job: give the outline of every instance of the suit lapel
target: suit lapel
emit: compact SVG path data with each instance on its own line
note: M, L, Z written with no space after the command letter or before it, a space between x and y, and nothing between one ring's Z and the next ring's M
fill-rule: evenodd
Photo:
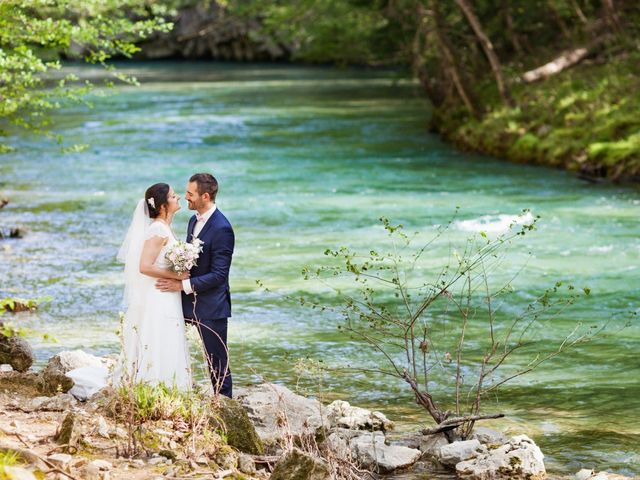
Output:
M204 238L204 237L211 227L215 221L218 214L219 214L219 211L216 207L216 209L209 219L207 221L200 232L198 236L200 239Z
M190 218L188 226L187 235L187 242L191 242L193 237L193 233L195 226L196 221L196 217L195 215Z

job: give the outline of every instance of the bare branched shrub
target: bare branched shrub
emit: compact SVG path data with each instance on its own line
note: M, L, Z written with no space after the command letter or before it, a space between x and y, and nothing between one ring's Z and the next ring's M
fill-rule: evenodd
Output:
M386 253L373 250L363 255L345 247L326 251L331 264L303 270L304 279L318 281L334 291L340 301L336 307L303 297L297 300L311 308L337 313L342 319L339 329L371 350L378 361L372 366L337 367L338 370L364 372L387 376L404 382L413 392L416 402L424 408L437 425L423 433L444 432L450 441L457 437L467 438L478 420L500 417L502 413L485 413L482 409L482 400L510 381L525 374L577 344L590 340L600 329L591 325L573 324L563 337L553 342L540 342L537 337L546 323L562 317L563 312L579 298L590 293L588 288L580 290L559 281L520 308L512 283L517 274L505 274L504 263L514 243L534 230L538 220L525 210L506 232L493 238L481 231L458 246L449 242L449 257L444 259L429 258L430 249L450 228L455 218L438 228L434 236L415 247L414 243L422 238L420 234L407 235L401 225L393 225L385 218L380 219L390 239L390 249Z

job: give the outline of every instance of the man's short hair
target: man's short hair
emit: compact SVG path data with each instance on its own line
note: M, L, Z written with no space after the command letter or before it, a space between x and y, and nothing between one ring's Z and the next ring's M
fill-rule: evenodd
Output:
M195 182L197 186L197 190L199 195L203 195L205 193L209 193L211 200L215 202L216 197L218 190L218 183L215 177L208 173L196 173L190 177L189 182Z

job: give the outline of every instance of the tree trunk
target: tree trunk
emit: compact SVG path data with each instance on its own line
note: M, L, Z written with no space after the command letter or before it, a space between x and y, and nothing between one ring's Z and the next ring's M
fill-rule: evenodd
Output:
M510 7L510 0L502 0L502 8L503 14L505 21L506 26L507 34L512 45L516 53L520 55L524 52L518 36L518 33L516 32Z
M577 2L577 0L571 0L571 3L576 14L581 21L583 23L587 25L588 21L580 6Z
M566 24L557 10L554 5L554 0L548 0L547 3L548 8L552 15L556 24L557 24L562 33L563 37L566 39L570 39L570 33L568 29Z
M618 17L615 5L614 4L614 0L603 0L602 2L604 7L605 15L606 20L610 27L613 33L617 34L621 34L623 30Z
M455 0L457 5L459 6L473 30L481 45L490 63L499 91L504 103L512 108L515 104L511 96L510 90L503 77L501 65L490 40L483 30L479 21L467 0Z
M434 21L434 31L443 59L446 71L453 83L458 94L467 108L473 116L479 117L479 110L475 99L470 88L469 88L457 61L453 48L449 40L444 27L444 22L440 13L438 0L432 0L432 13Z

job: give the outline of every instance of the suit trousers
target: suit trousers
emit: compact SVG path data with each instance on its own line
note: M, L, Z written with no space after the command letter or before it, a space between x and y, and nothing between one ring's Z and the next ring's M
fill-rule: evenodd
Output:
M232 398L232 378L229 366L229 361L227 345L227 338L228 318L220 318L222 319L204 320L199 320L198 328L207 356L207 360L214 392Z

